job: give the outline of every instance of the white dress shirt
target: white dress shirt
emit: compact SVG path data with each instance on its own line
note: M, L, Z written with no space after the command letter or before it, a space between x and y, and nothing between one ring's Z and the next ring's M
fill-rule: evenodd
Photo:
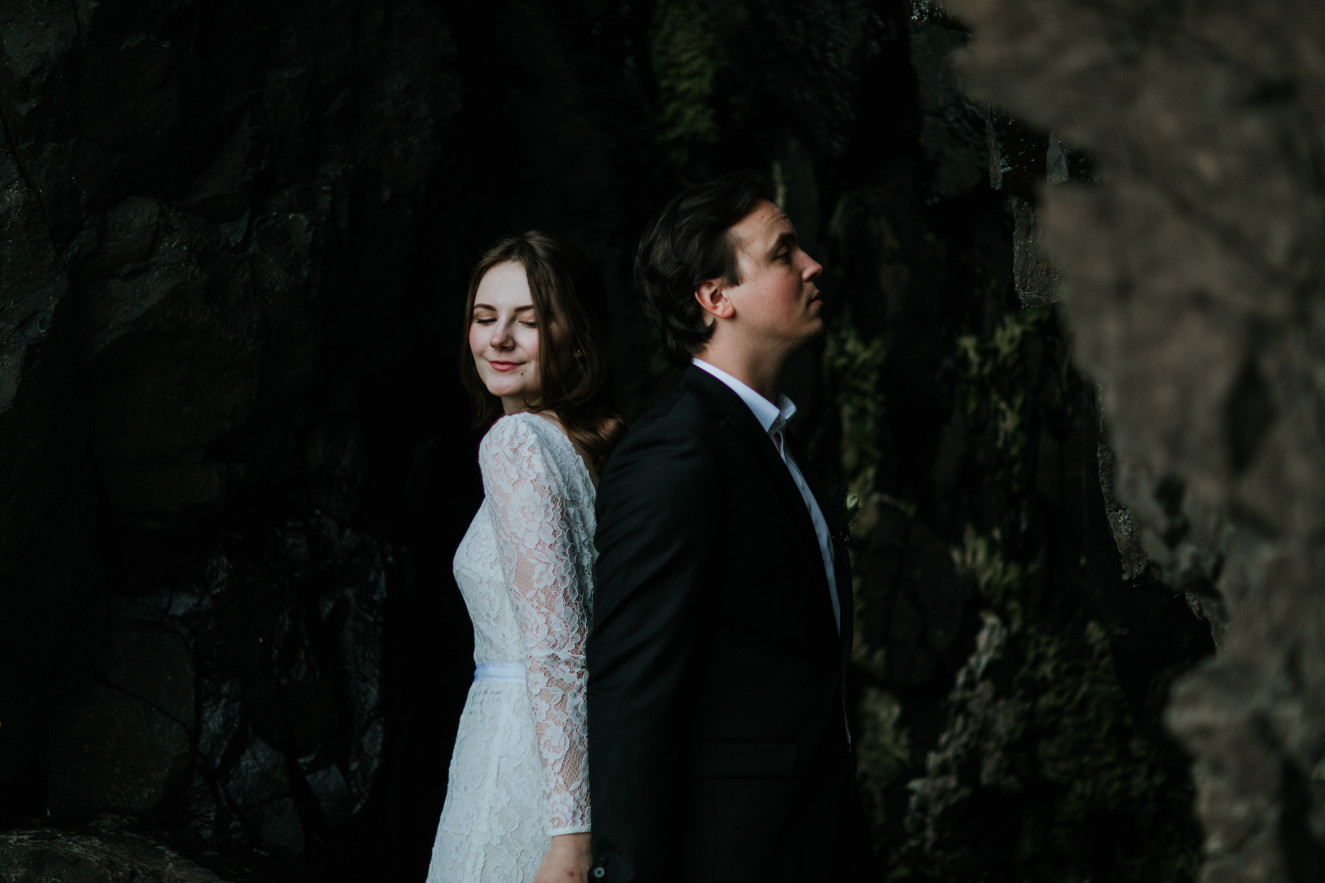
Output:
M740 397L749 408L769 437L786 466L809 511L822 557L828 583L835 624L840 632L841 612L835 578L833 547L828 526L820 508L802 473L791 454L782 443L785 427L796 411L795 405L784 395L780 394L776 405L733 376L698 358L692 358L692 363L722 382Z

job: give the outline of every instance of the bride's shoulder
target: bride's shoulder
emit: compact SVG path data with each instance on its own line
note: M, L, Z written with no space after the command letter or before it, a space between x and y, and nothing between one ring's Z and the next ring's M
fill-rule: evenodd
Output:
M586 475L591 485L596 486L598 476L589 453L569 435L555 415L549 412L517 412L500 417L484 437L480 445L479 458L481 470L532 468L535 472L560 474L571 484Z
M565 437L565 432L555 418L532 412L516 412L500 417L487 432L480 443L480 457L485 458L501 452L512 452L531 449L544 450L557 443L557 436Z

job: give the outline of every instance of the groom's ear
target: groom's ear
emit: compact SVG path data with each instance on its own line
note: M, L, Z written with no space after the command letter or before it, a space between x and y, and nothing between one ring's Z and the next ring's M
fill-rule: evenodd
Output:
M727 296L721 279L715 279L703 281L695 290L694 295L696 300L704 311L715 319L730 319L734 313L734 306Z

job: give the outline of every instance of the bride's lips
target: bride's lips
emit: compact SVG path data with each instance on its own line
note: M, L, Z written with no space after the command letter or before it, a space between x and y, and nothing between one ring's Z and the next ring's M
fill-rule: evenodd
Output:
M508 372L514 370L520 366L520 363L514 362L489 360L489 365L495 370L501 372Z

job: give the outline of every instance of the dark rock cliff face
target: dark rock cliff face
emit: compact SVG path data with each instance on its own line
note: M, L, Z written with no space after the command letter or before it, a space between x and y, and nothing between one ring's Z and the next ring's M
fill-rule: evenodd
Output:
M470 675L470 627L449 575L450 556L480 497L469 413L453 375L467 269L497 234L543 225L581 242L615 290L616 389L627 414L638 413L671 380L629 291L629 257L646 218L683 183L737 166L765 170L824 274L830 334L791 365L785 379L813 453L852 525L858 617L852 710L877 848L890 874L920 880L1193 880L1206 825L1206 879L1298 879L1321 855L1318 696L1320 608L1310 596L1318 488L1312 198L1296 185L1317 179L1309 33L1265 17L1259 29L1123 5L1051 16L1030 0L937 6L888 0L657 0L639 3L173 0L128 4L18 0L0 6L0 787L0 876L29 880L64 861L91 879L422 879L442 799L453 731ZM159 857L168 846L198 863L177 873ZM1256 34L1289 41L1270 52Z
M0 377L0 520L0 770L10 822L45 811L66 818L102 812L139 817L209 845L259 843L275 855L303 855L361 809L382 779L385 597L409 597L413 571L370 523L374 451L365 411L386 365L418 352L413 340L443 308L423 272L458 272L447 255L425 263L438 227L424 213L437 203L438 166L450 160L441 134L460 111L454 46L443 16L427 4L185 3L116 4L20 2L0 11L0 85L3 289ZM461 428L446 443L458 456L468 442ZM419 418L403 413L383 429Z
M975 31L962 66L971 90L1098 157L1098 179L1090 187L1042 187L1040 217L1047 251L1062 269L1064 306L1080 360L1100 381L1111 446L1117 453L1116 495L1134 517L1114 523L1143 546L1157 572L1209 621L1220 650L1215 657L1177 682L1165 722L1193 754L1197 813L1206 831L1202 880L1307 880L1325 873L1325 757L1321 694L1325 670L1325 609L1320 600L1322 518L1322 303L1319 236L1325 205L1320 194L1325 17L1316 5L1289 2L1251 7L1017 2L949 4Z
M1162 579L1137 580L1122 566L1101 481L1096 387L1074 365L1074 343L1058 316L1059 271L1045 258L1036 230L1035 187L1049 176L1082 181L1094 174L1088 158L1055 145L1046 134L968 97L950 58L970 41L966 29L937 8L916 4L903 24L916 105L889 118L913 132L914 145L862 174L864 185L842 196L832 227L848 312L828 342L825 365L840 417L842 470L861 502L853 559L857 567L859 720L865 798L875 812L878 845L891 871L935 880L1191 879L1201 840L1190 814L1192 790L1184 756L1159 721L1172 679L1211 650L1208 630Z
M469 674L470 631L449 576L449 558L479 496L468 410L454 381L459 299L470 264L497 234L542 224L575 236L617 277L630 243L616 237L629 191L613 174L613 150L629 155L628 16L500 2L469 9L431 2L56 3L25 0L0 7L0 451L0 823L13 826L41 816L74 826L101 815L171 835L178 848L248 854L269 873L318 879L383 871L421 877L442 799L451 738ZM13 875L47 845L29 837L0 856L0 874Z

